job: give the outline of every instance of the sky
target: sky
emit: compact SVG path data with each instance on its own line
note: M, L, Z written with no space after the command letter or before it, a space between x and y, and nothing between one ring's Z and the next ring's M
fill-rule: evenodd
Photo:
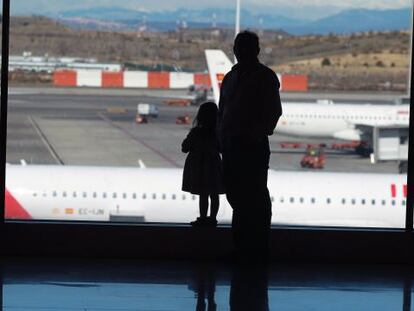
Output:
M26 14L50 14L68 10L95 7L103 7L114 6L138 10L146 10L150 11L159 10L171 10L179 8L201 9L202 8L231 8L235 7L235 0L162 0L158 1L152 0L53 0L11 0L11 6L12 14L17 14L21 15ZM345 9L358 8L383 9L395 9L411 6L411 0L288 0L241 0L242 4L242 8L258 11L263 11L274 10L283 15L292 17L314 19L324 17L338 12Z

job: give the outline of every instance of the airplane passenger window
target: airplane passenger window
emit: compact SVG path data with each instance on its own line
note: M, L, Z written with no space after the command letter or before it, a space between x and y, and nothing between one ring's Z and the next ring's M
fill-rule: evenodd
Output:
M117 198L117 194L118 193L114 192L113 191L112 198Z
M127 194L125 193L123 193L123 197L122 195L123 199L125 199L127 198Z
M97 193L95 192L93 192L93 198L96 198L97 197Z
M299 199L300 203L303 203L304 202L304 198L302 197Z
M186 200L186 195L184 193L182 196L182 200Z
M375 205L376 202L375 199L372 199L371 202L372 205Z
M152 199L156 199L156 193L153 193L152 195Z
M395 206L396 202L395 200L391 200L391 205L394 206Z
M381 203L383 206L386 204L386 200L382 200Z
M53 197L55 197L57 196L57 192L55 191L53 191L53 195L52 193Z
M356 201L355 199L351 199L351 204L354 205L355 205Z
M102 196L103 198L107 198L107 193L105 192L103 192Z
M365 205L365 199L361 199L361 204L364 205Z
M174 194L172 194L172 199L175 200L176 199L176 195Z
M311 202L312 204L316 202L315 198L311 198Z
M62 196L64 197L68 196L67 195L66 191L63 191Z
M77 196L77 194L75 190L72 194L72 195L75 199Z
M284 198L282 197L280 197L280 203L284 203Z
M137 197L136 193L133 193L132 196L133 199L136 199Z
M326 201L327 204L330 204L331 203L331 199L329 198L327 198Z
M341 202L343 203L341 204L346 204L346 199L344 198L342 198Z
M87 196L87 192L83 192L83 198L86 198Z
M146 193L143 193L142 198L142 199L146 199Z
M271 196L271 202L274 202L274 198L275 197Z
M165 200L166 198L166 194L162 194L162 199ZM195 197L194 195L193 197Z
M291 197L290 199L290 203L294 203L294 197Z

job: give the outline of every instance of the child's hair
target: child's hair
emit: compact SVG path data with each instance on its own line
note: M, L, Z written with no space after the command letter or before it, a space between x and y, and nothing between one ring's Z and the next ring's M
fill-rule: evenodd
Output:
M216 129L217 118L218 110L217 105L213 102L206 102L202 104L201 104L198 111L196 116L193 122L193 128L202 128L206 130L211 134L214 134Z

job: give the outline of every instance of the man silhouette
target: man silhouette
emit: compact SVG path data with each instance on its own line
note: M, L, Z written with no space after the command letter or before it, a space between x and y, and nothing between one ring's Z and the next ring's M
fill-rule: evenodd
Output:
M267 173L269 165L270 152L268 136L272 135L278 120L282 113L279 91L280 84L276 75L273 71L259 62L258 57L260 51L258 35L249 31L243 31L236 36L233 49L238 62L224 78L222 82L219 105L218 131L221 144L223 159L223 171L227 198L233 209L232 227L234 244L238 255L259 257L268 253L271 218L271 202L267 185Z

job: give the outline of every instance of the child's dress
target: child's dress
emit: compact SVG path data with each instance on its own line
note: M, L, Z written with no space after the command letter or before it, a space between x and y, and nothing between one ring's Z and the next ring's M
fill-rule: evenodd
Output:
M182 144L182 152L189 152L185 162L183 175L182 190L194 194L225 194L224 189L222 169L221 159L219 154L217 138L216 135L212 135L202 128L196 128L198 127L192 129Z

